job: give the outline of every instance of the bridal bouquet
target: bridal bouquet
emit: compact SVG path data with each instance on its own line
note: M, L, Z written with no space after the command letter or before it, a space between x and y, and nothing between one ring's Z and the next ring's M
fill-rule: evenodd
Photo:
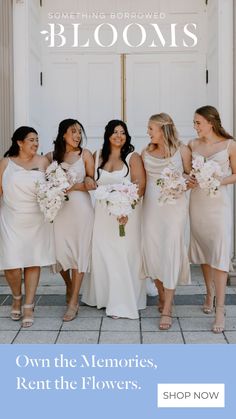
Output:
M68 174L69 171L67 171L63 168L62 164L59 164L55 161L53 161L46 170L45 176L45 180L36 182L37 200L38 204L39 202L40 209L43 213L46 221L53 222L59 210L62 206L63 202L69 199L66 190L76 181L74 175L75 174Z
M100 185L95 191L94 195L96 200L103 202L109 214L117 217L118 221L120 217L125 217L129 215L135 207L139 200L138 189L137 185L128 181L125 181L121 184L116 184ZM125 227L123 224L119 224L119 233L120 237L125 237Z
M185 179L182 174L179 170L169 168L165 168L161 173L161 177L157 180L157 184L160 188L160 195L158 199L158 202L161 207L164 204L175 204L177 199L181 197L181 195L185 192L187 188Z
M216 196L219 194L219 190L220 182L223 176L223 173L219 164L214 161L210 160L205 160L207 159L200 155L195 157L194 158L192 164L193 169L189 175L194 175L201 189L205 189L211 198Z

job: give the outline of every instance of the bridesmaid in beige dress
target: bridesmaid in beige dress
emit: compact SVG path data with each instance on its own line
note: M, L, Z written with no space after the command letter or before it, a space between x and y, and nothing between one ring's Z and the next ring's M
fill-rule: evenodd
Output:
M65 202L55 219L54 224L54 229L56 253L56 260L62 275L66 279L71 282L71 291L66 312L63 318L64 321L72 321L76 316L79 308L78 299L84 273L89 271L90 267L91 246L91 242L94 214L88 189L85 185L84 181L86 176L93 176L94 172L94 164L93 157L89 150L82 148L82 138L85 134L83 126L79 121L72 119L65 119L59 124L58 133L55 143L53 155L53 159L59 163L63 163L63 167L67 170L70 175L71 179L75 178L73 185L68 191L69 200ZM71 269L72 275L70 280L70 271Z
M157 181L165 168L178 170L182 173L189 173L191 168L191 153L188 147L182 144L178 138L176 129L173 121L170 116L164 113L151 116L148 125L148 133L150 137L150 143L142 153L143 160L147 176L147 182L143 205L143 245L144 265L146 276L153 279L158 290L159 296L159 311L162 312L159 326L160 330L167 330L171 327L172 321L171 316L173 299L175 290L177 283L182 284L188 284L190 281L190 275L189 264L184 239L185 227L187 219L187 200L184 192L176 201L174 205L166 203L162 206L159 205L158 200L160 193L160 189L157 185Z
M55 264L55 256L52 224L45 222L36 198L36 182L44 179L44 173L48 165L48 159L37 154L38 146L38 134L33 127L21 126L14 132L10 149L6 153L0 163L0 193L2 197L0 211L0 270L5 270L5 275L12 292L13 301L11 313L12 320L20 320L22 313L21 307L22 301L22 270L24 274L25 296L22 325L24 327L30 327L33 323L34 300L40 274L40 267Z
M213 106L204 106L196 110L194 117L194 126L199 137L189 143L193 157L199 155L203 156L207 160L217 162L220 166L224 175L219 190L219 195L213 198L209 197L205 191L199 187L195 180L195 188L191 191L190 202L190 224L191 230L190 253L190 258L192 262L201 265L206 287L207 293L203 307L203 312L207 314L213 312L213 302L214 294L216 297L216 315L212 330L215 333L221 333L224 329L224 312L225 290L230 263L231 245L231 230L232 232L231 220L232 216L231 211L230 194L229 185L236 183L236 144L231 135L227 133L222 126L218 111Z

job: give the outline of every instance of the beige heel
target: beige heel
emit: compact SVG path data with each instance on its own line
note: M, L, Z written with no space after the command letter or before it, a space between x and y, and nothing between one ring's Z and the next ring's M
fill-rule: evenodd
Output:
M223 332L225 327L225 307L223 306L216 306L216 314L215 321L212 328L213 333L214 333L218 334Z
M22 320L22 327L24 328L28 328L32 326L34 322L33 314L34 308L34 303L30 304L24 304L23 306L23 310L26 309L30 309L30 308L32 309L32 313L31 317L27 316L26 317L24 316Z
M75 319L78 313L79 307L78 303L76 306L68 306L67 310L63 317L63 321L67 322L71 321Z
M160 330L164 330L165 331L170 329L172 325L172 316L170 314L166 314L162 313L160 320L159 327Z
M22 314L21 310L11 309L11 311L10 316L13 321L17 321L21 319L22 315ZM13 300L20 300L22 299L22 295L20 294L21 295L17 296L12 295Z
M207 314L211 314L214 310L215 304L215 298L214 294L211 294L210 305L206 304L206 296L205 298L204 305L203 303L202 309L203 313Z

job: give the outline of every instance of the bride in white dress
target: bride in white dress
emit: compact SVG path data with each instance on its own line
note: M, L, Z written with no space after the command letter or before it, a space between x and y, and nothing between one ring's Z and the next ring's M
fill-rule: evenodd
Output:
M142 278L141 261L141 224L140 220L141 202L137 204L130 217L124 217L118 221L125 224L125 237L119 237L119 224L116 218L108 214L107 210L100 202L96 202L95 211L95 219L92 244L92 269L91 280L86 282L82 299L85 303L99 308L106 307L106 314L114 318L120 317L134 319L139 317L138 309L145 309L146 303L145 282ZM122 183L126 179L139 184L139 194L141 198L145 188L145 173L141 158L135 151L130 142L131 138L124 122L119 120L111 120L105 128L104 142L101 152L95 152L95 177L97 185L116 184Z

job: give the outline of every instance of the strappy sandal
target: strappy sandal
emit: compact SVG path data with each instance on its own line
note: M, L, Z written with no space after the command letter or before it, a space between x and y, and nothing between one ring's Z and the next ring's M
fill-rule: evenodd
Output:
M207 314L211 314L214 310L215 304L215 298L214 294L211 294L210 303L211 304L206 304L206 300L207 296L205 298L204 305L203 303L202 309L203 313Z
M32 314L29 318L29 316L23 317L22 322L22 327L24 328L28 328L32 326L34 322L33 312L34 310L34 303L30 304L24 304L23 306L23 310L26 309L32 309Z
M172 316L169 314L165 314L163 312L160 318L159 328L160 330L164 330L165 331L170 329L172 325Z
M71 321L75 319L78 313L79 307L78 303L76 306L68 306L67 310L63 317L63 321L67 322Z
M225 325L225 307L223 306L216 306L216 316L215 321L212 328L212 332L216 334L222 333L224 331Z
M13 321L17 321L21 319L22 315L22 311L21 310L17 310L12 308L11 311L10 316ZM18 301L22 299L22 295L20 294L21 295L17 296L12 295L13 300L18 300Z

